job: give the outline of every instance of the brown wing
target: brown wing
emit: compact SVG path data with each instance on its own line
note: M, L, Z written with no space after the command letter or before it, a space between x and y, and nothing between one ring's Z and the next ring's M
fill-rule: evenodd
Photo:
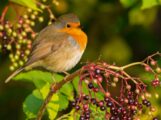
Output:
M40 41L43 41L44 39L47 38L48 36L51 35L53 31L54 32L55 30L52 24L44 28L43 30L40 31L33 43L33 41L32 48L36 47L38 43L39 45ZM54 33L53 34L54 34Z
M26 64L26 66L31 64L48 56L52 53L58 50L63 43L67 37L67 35L62 33L59 33L55 34L53 33L52 35L44 37L45 38L38 40L40 41L36 40L36 43L34 43L31 53L28 60Z

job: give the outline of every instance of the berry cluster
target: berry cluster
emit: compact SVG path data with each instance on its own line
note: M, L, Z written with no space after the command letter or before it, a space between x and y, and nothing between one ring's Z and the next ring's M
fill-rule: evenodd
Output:
M83 71L80 76L79 85L79 96L72 102L72 106L76 109L76 112L80 114L80 120L88 120L91 118L96 118L100 112L104 113L103 119L112 120L132 120L134 119L139 120L139 115L144 112L145 112L145 110L151 114L153 120L158 120L158 118L157 117L153 117L152 113L156 110L148 99L151 97L151 94L147 92L147 85L144 83L138 78L131 77L131 76L124 71L124 69L116 66L112 66L106 63L99 62L97 63L90 63L87 65L83 67ZM156 72L154 75L157 79L153 81L152 82L152 86L158 86L160 83L159 76ZM150 71L154 72L150 66L144 62L140 63L145 67L149 67ZM84 91L86 87L87 91Z
M161 81L158 79L156 79L151 82L152 86L156 87L160 85L161 83Z
M44 21L44 17L42 12L30 9L31 8L28 8L23 15L18 15L16 22L17 23L7 20L5 20L5 15L7 11L5 8L4 10L1 17L0 18L0 52L5 53L9 53L9 57L12 64L10 66L10 70L13 70L18 67L22 66L27 59L30 53L32 45L32 42L35 38L36 34L35 30L35 26L43 22ZM50 13L49 14L49 23L47 24L51 24L51 23L54 18L54 16L51 11L49 7L46 5L38 2L37 5L41 11ZM46 0L43 0L43 2L46 2ZM7 8L9 7L8 5Z

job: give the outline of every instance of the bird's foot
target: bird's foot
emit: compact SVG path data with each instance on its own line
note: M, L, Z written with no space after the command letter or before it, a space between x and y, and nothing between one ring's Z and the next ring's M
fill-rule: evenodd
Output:
M71 74L65 71L61 72L63 73L67 76L69 76Z
M71 74L65 71L62 72L65 74L64 80L65 79Z

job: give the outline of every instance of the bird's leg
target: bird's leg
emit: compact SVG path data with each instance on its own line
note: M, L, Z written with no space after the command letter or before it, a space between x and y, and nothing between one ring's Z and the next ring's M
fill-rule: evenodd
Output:
M71 74L65 71L61 72L63 73L67 76Z
M67 76L69 76L71 74L65 71L61 72L63 73Z
M53 83L56 83L55 76L54 78L54 74L53 72L52 77Z
M63 78L66 78L71 74L65 71L61 72L65 74L65 77Z
M55 91L54 88L56 84L56 79L55 81L54 72L52 75L52 80L53 80L50 90L54 92Z

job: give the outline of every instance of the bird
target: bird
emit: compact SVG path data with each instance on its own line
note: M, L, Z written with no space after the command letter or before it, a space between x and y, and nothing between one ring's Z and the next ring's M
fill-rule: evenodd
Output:
M87 43L88 39L86 34L81 28L80 20L79 19L77 15L73 13L69 13L62 15L56 19L53 23L49 25L40 31L35 40L33 41L31 51L29 56L28 59L25 64L10 75L5 81L5 83L9 82L11 79L24 70L27 71L27 70L31 70L38 67L41 67L45 69L54 73L58 73L65 72L71 69L76 66L76 65L80 60L86 48Z

